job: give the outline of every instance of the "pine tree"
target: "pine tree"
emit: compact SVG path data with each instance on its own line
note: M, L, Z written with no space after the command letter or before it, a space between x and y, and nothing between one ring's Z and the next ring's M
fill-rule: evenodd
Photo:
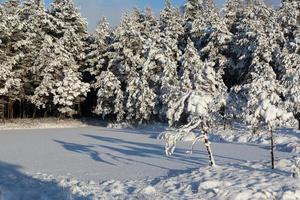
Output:
M234 110L241 110L241 112L234 114L240 114L240 118L244 119L246 123L250 125L252 129L256 130L258 128L266 125L270 134L271 152L272 169L274 169L274 132L276 128L287 123L291 121L293 117L291 113L287 112L284 106L283 101L281 98L282 88L280 85L278 80L276 80L276 74L273 69L269 62L270 62L269 58L265 53L267 42L264 38L259 39L263 39L259 44L255 51L255 56L251 64L250 68L251 70L248 74L244 82L241 86L237 86L236 91L239 96L237 97L238 101L234 104L239 107Z
M278 20L280 24L282 31L284 39L282 43L283 48L281 56L281 61L282 67L281 71L282 77L282 83L285 87L284 96L286 100L286 104L287 108L290 112L293 112L294 116L298 121L300 130L300 100L299 85L300 81L299 77L300 55L300 2L298 1L283 1L282 5L278 11Z
M73 0L54 0L50 7L49 13L58 21L58 28L52 34L57 38L65 37L63 46L64 45L72 54L77 64L81 67L84 65L85 57L84 50L85 42L88 36L87 31L87 23L85 19L81 16L79 10L75 6Z
M91 35L85 51L87 52L85 63L86 66L91 75L95 76L100 75L101 71L108 67L107 66L107 58L103 55L107 52L108 48L111 38L111 32L109 24L106 19L104 16L100 21L97 27L95 32Z
M121 83L118 79L112 72L108 71L102 71L100 75L101 76L97 76L97 79L94 85L95 88L98 88L97 95L97 105L94 111L97 114L101 114L103 118L107 115L113 115L113 114L117 116L117 121L122 121L124 118L125 113L124 104L124 93L121 88Z
M35 69L40 75L40 85L36 88L31 100L37 107L47 108L51 108L53 104L57 109L57 110L64 115L72 116L78 112L75 109L76 103L81 102L87 94L89 90L89 84L81 82L81 75L79 72L79 67L74 59L72 54L65 49L64 42L53 42L50 37L48 40L43 43L43 47L40 53L40 57L36 60L35 65Z
M13 66L15 62L14 58L9 51L10 46L13 45L13 31L17 32L17 28L21 23L16 15L16 9L19 5L17 1L9 1L4 5L0 5L0 72L0 95L3 97L17 97L21 86L21 82L20 78L18 78L13 70ZM15 11L11 11L14 7Z
M165 1L165 8L161 11L158 25L153 27L154 30L145 44L146 60L143 69L143 75L147 80L149 86L156 95L156 104L154 114L158 114L161 120L165 120L167 110L170 102L176 95L179 85L177 73L178 64L181 60L181 39L184 35L183 22L182 16L180 15L179 10L175 8L171 5L171 1Z

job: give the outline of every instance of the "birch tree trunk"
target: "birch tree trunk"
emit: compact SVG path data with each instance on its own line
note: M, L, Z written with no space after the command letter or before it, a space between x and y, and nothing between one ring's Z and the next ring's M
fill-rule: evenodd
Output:
M208 135L206 130L204 133L204 144L206 147L208 153L209 161L209 165L211 166L215 166L215 162L212 151L211 147L210 143L211 144L208 138Z

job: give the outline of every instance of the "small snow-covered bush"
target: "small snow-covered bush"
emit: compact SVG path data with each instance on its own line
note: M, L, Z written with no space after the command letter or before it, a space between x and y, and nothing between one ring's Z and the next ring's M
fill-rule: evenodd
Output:
M292 176L295 178L300 178L300 158L299 157L295 159L295 162L293 166L292 167Z

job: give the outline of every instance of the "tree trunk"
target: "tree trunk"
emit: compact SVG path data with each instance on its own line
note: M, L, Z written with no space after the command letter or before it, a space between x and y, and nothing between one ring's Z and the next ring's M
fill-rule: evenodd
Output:
M19 103L19 118L22 118L22 100L20 100Z
M23 118L27 118L27 104L26 106L27 102L26 101L22 103L23 107Z
M44 112L44 118L47 118L48 114L47 113L47 107Z
M271 159L272 169L276 168L275 167L274 160L274 139L273 132L274 131L270 130L270 134L271 144L271 151L270 149L271 153Z
M211 147L208 137L207 132L205 132L204 135L204 143L206 147L208 153L210 165L209 163L210 166L215 166L215 162L211 148Z
M2 123L5 123L5 101L3 96L1 99L1 115Z
M80 118L82 116L81 109L81 103L79 101L78 106L78 112Z
M298 124L298 130L300 130L300 113L296 113L295 115L294 113L294 118L297 120Z
M13 119L14 115L13 103L9 98L8 103L8 119Z
M32 116L35 120L36 116L36 106L34 106L33 112L33 116Z

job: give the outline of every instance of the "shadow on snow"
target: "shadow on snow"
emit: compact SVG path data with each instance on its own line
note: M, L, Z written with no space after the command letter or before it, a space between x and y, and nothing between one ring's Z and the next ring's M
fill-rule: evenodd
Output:
M45 199L58 200L85 200L89 197L84 197L72 194L68 188L64 188L56 183L58 182L52 181L40 180L25 174L20 171L21 168L22 167L6 163L0 161L0 199L7 200L41 200Z

